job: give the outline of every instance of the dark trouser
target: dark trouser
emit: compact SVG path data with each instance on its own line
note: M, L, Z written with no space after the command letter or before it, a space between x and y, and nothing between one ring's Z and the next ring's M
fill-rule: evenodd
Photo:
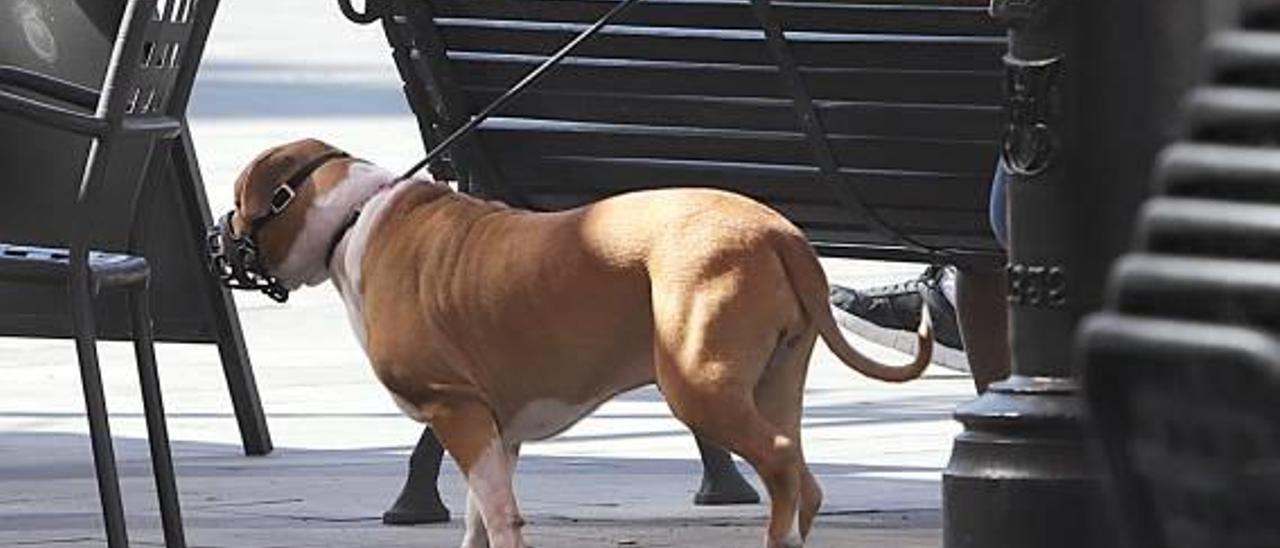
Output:
M989 384L1007 377L1010 370L1010 352L1008 326L1007 279L1003 269L987 271L972 269L960 269L957 278L957 317L974 382L979 392L984 392ZM1002 160L998 160L990 191L989 220L994 235L1003 248L1008 249L1008 228L1007 189L1009 175Z

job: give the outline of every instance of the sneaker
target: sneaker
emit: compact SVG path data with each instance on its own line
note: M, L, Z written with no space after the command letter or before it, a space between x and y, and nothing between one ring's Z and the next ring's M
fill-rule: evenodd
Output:
M837 322L842 327L872 342L908 353L915 352L916 334L922 306L928 306L933 323L935 344L934 362L952 369L967 371L968 366L954 308L942 288L944 278L955 275L951 267L935 265L930 267L916 279L894 285L863 289L854 289L836 285L831 286L830 298Z

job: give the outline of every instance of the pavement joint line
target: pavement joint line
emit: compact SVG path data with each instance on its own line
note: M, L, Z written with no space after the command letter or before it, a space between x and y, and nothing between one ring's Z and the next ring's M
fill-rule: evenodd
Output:
M9 546L35 546L50 545L65 544L81 542L93 542L91 541L105 542L105 537L89 536L66 538L52 539L48 539L25 541L18 541L14 542Z
M253 506L261 506L285 504L300 503L305 502L305 499L294 497L295 498L276 499L256 501L232 501L207 504L192 504L186 505L192 508L207 509L230 508L237 508Z
M845 509L824 511L820 509L818 516L825 516L836 517L843 516L866 516L879 515L902 514L921 512L937 512L939 508L925 507L916 507L912 508L858 509Z

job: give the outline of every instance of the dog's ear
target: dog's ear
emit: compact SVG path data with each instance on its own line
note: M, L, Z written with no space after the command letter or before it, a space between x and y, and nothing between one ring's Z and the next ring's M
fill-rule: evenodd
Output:
M253 220L268 216L271 199L277 188L311 161L321 155L333 152L341 152L338 148L317 139L304 139L271 148L261 154L250 163L241 173L235 184L234 191L236 214L233 218L233 229L238 234L244 234Z

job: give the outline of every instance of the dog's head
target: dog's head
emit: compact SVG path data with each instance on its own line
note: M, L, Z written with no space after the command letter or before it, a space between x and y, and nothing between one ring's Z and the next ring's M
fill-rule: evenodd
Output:
M271 148L258 156L242 171L234 186L234 209L222 217L209 233L209 251L211 266L224 285L232 288L261 290L277 301L285 301L290 291L304 284L313 285L328 279L328 262L333 249L355 217L357 209L375 193L393 183L393 175L352 157L335 147L315 139L306 139Z

